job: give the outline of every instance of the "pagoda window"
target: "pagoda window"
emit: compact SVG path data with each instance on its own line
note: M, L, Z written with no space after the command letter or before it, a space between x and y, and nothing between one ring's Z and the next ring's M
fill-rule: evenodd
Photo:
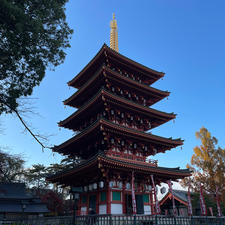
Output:
M114 115L114 110L111 110L111 115Z
M113 191L112 194L112 200L115 201L121 201L121 192L117 191Z
M145 203L149 203L149 195L148 194L144 194L143 197L144 204Z
M106 200L106 192L101 192L100 195L100 202L105 202Z
M121 143L122 146L126 145L125 144L124 140L122 140Z
M134 146L134 150L135 149L137 148L137 144L135 142L133 146Z
M82 204L86 204L87 202L87 196L86 195L82 195L81 202Z
M115 92L115 88L113 87L111 87L112 92Z
M111 143L114 144L115 142L113 138L111 138Z

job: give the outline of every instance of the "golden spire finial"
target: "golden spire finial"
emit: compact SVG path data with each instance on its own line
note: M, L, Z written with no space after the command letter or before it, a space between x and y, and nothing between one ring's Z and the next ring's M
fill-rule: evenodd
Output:
M111 28L110 33L110 48L111 48L116 51L118 52L119 51L118 46L118 35L117 22L115 18L115 14L113 12L113 20L111 20L110 25Z

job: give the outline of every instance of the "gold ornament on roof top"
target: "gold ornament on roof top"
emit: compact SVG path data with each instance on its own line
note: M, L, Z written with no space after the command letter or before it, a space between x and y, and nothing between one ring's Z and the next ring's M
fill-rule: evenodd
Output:
M110 48L111 48L116 51L119 52L118 45L118 33L117 22L115 18L115 14L113 12L113 18L110 22L110 28L111 26L110 35Z

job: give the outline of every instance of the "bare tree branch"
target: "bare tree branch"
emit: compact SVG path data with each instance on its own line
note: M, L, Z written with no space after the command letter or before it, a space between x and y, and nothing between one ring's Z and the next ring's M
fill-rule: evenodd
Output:
M41 144L42 150L43 152L45 148L50 149L52 149L52 147L46 146L41 142L40 137L42 136L34 134L30 128L29 128L27 124L24 120L20 115L18 111L17 110L10 107L11 106L4 102L1 102L5 105L12 111L14 112L19 119L21 123L22 123L25 128L36 141L40 146ZM42 138L44 139L43 136Z

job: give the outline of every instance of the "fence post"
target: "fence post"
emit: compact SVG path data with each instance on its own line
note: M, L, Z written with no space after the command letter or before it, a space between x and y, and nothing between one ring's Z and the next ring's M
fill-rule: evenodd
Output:
M134 214L134 225L136 225L136 214Z
M174 216L174 225L176 225L176 216Z
M194 224L193 223L193 217L191 215L190 220L190 225Z
M155 225L158 225L157 217L157 213L155 216Z
M113 225L112 222L112 214L110 214L110 218L109 225Z

